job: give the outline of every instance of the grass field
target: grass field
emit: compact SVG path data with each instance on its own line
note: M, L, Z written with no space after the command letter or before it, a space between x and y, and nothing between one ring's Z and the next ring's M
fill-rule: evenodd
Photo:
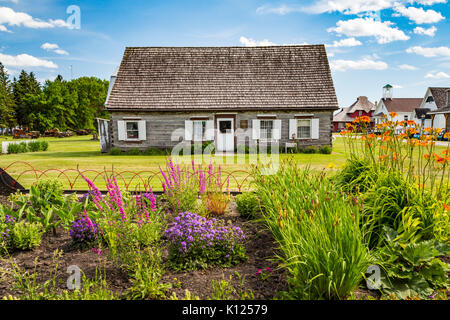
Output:
M150 179L150 185L158 191L161 187L158 174L160 166L164 168L167 156L123 155L115 156L101 153L99 142L91 140L91 136L76 136L68 138L45 138L49 143L49 149L45 152L28 153L5 155L0 155L0 167L7 168L7 172L17 179L27 189L43 171L47 177L59 177L65 188L71 188L86 190L88 185L78 177L77 168L91 179L95 179L99 187L104 188L104 182L99 175L105 171L119 173L119 184L129 184L129 190L141 186ZM237 181L230 177L230 189L238 189L238 185L248 176L251 166L248 155L243 159L237 156L214 156L195 156L195 164L202 162L206 166L211 162L221 166L225 178L230 172ZM331 155L317 154L296 154L292 155L280 154L279 160L292 156L298 163L320 169L331 167L341 167L347 158L344 138L337 137L333 144L333 151ZM186 156L174 159L191 166L192 156ZM0 136L0 141L11 140ZM446 147L437 147L437 150L444 150ZM141 173L142 181L135 173ZM40 172L27 171L33 168ZM64 170L64 175L59 171L51 169Z

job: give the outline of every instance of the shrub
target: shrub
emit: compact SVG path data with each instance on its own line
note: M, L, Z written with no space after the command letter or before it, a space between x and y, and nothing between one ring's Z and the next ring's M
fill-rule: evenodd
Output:
M19 152L17 153L24 153L28 151L28 146L26 142L22 142L18 144L19 148Z
M308 146L306 147L300 147L299 150L300 153L310 154L314 154L317 153L318 149L314 146Z
M17 249L24 250L31 249L40 245L42 239L43 229L43 225L37 222L31 223L25 221L21 221L14 224L12 231L11 238L12 236L13 247Z
M78 219L73 222L70 228L69 234L72 239L73 243L84 245L93 243L98 238L99 234L99 229L97 223L89 218L87 214L85 216Z
M28 143L28 147L30 152L36 152L41 150L41 143L38 141L32 141Z
M111 150L109 152L110 155L122 155L122 150L118 148L114 147L116 148L111 148Z
M249 192L245 193L243 193L235 197L237 208L237 209L241 215L243 217L247 219L254 219L259 211L260 205L257 197L256 194Z
M331 147L327 145L324 145L319 148L319 153L324 154L330 154L332 153L332 149Z
M141 150L140 152L139 148L133 148L131 149L126 151L126 154L129 155L141 155Z
M12 143L8 144L7 152L10 154L24 153L30 151L30 152L45 151L48 149L48 142L46 141L30 141L29 143L25 142L16 143Z
M144 155L152 156L157 155L165 155L167 151L159 148L149 148L144 151L143 152Z
M10 154L15 154L20 153L20 149L21 151L19 144L15 143L9 143L7 148L7 152Z
M297 299L342 299L349 295L362 279L370 261L369 252L363 240L363 235L359 227L359 211L334 185L322 172L317 172L302 168L292 160L283 162L276 175L264 175L262 169L256 168L254 174L255 179L256 193L261 202L265 222L280 246L280 258L288 272L288 282L290 286L287 297Z
M175 217L174 221L165 232L169 248L169 259L174 269L190 269L205 268L212 265L231 266L236 264L246 259L245 249L242 243L245 238L241 228L227 224L223 220L213 219L207 219L194 213L184 212Z
M47 151L49 146L49 143L47 141L43 140L41 141L40 142L40 150L43 151Z

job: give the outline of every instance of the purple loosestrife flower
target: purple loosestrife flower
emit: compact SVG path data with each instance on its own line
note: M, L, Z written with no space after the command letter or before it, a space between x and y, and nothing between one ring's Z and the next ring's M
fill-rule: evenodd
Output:
M107 185L108 193L110 197L111 203L115 205L119 211L121 216L121 219L126 222L127 218L125 213L121 192L116 179L113 175L112 180L108 178L107 179Z
M103 197L100 191L91 180L90 180L81 173L80 172L81 177L87 182L90 189L90 192L92 196L94 204L98 207L97 208L103 211L103 206L102 208L101 204L103 201Z

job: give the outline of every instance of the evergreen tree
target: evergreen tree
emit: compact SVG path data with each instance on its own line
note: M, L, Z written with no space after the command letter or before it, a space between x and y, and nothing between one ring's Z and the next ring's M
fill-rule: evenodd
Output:
M15 126L16 122L14 110L14 100L12 92L12 87L10 82L9 77L3 64L0 61L0 128L11 128Z
M25 127L30 127L30 118L33 118L33 114L34 110L30 105L26 103L28 95L39 95L41 91L40 83L36 79L33 72L28 73L22 69L18 80L14 79L13 86L13 90L15 105L15 111L17 122L20 126Z

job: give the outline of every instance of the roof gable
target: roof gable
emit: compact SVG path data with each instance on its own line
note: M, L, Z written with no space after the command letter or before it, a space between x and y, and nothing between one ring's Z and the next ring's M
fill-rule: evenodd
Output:
M338 109L337 99L324 45L307 45L303 46L239 47L152 47L126 48L113 88L105 107L110 110L162 110L243 109L247 110L272 109Z
M382 101L386 108L388 112L405 112L403 113L414 112L415 108L419 108L423 100L422 98L394 98L390 99L382 99Z

